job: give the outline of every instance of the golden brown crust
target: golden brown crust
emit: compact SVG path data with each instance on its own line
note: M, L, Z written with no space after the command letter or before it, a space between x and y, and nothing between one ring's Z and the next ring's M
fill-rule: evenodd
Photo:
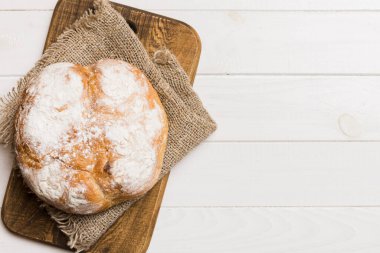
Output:
M67 142L73 145L64 145L49 153L43 154L37 149L38 145L25 136L25 122L30 110L34 105L34 95L26 93L23 99L23 105L19 110L16 118L16 133L15 144L18 164L22 170L26 182L36 194L49 203L67 212L78 213L92 213L102 211L120 202L141 196L151 189L158 179L163 163L168 134L168 121L162 104L157 93L141 71L133 67L132 71L136 79L142 86L147 85L146 99L150 109L158 107L161 112L161 126L160 133L154 139L151 144L156 153L156 165L149 180L136 190L126 191L123 186L115 183L114 177L110 171L111 165L121 156L114 150L114 144L104 132L86 141L78 141L80 129L73 127L67 133ZM102 73L95 65L87 67L76 65L71 69L81 77L84 89L81 101L86 109L83 117L93 118L97 120L87 122L85 128L91 130L94 126L103 128L108 120L123 119L126 115L113 107L97 102L105 96L100 82ZM36 189L36 173L45 166L46 155L51 159L60 161L61 170L67 169L74 170L76 174L64 176L69 183L69 188L57 199L51 199ZM78 185L85 188L84 197L91 207L86 210L70 205L70 188L78 187ZM67 103L54 109L58 112L62 112L70 108ZM70 83L71 76L67 73L64 78ZM132 95L125 106L135 101ZM120 62L106 59L111 64ZM33 172L29 170L38 170Z

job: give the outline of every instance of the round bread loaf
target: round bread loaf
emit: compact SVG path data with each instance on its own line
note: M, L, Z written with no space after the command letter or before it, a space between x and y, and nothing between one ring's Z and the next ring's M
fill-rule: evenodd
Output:
M26 91L16 119L16 131L15 144L17 161L25 181L35 194L50 205L69 213L88 214L99 212L128 199L133 199L146 193L157 181L161 171L168 133L168 124L165 112L157 94L148 80L140 70L123 61L106 59L88 67L69 63L58 63L46 67Z

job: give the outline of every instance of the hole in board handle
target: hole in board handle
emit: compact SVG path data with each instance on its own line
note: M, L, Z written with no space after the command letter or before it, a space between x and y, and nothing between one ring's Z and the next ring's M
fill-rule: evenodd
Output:
M137 27L135 23L129 20L126 20L131 29L135 32L133 33L137 33Z

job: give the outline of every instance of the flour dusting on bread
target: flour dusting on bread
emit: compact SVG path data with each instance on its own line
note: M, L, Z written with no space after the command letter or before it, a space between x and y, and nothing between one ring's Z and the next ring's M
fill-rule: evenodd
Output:
M58 63L47 67L41 74L39 78L28 90L28 95L34 98L33 103L27 104L29 111L25 124L25 137L29 139L31 144L40 155L50 151L56 147L62 145L60 138L68 131L71 125L78 124L81 120L83 107L80 102L83 91L83 86L81 77L77 75L73 69L74 64L66 63Z
M43 200L64 211L83 214L98 212L123 201L142 195L152 187L158 178L166 145L168 128L166 116L157 94L141 71L126 62L115 60L101 60L95 64L87 67L68 63L58 63L46 67L26 92L23 105L18 114L16 122L16 150L18 162L25 180L32 190Z

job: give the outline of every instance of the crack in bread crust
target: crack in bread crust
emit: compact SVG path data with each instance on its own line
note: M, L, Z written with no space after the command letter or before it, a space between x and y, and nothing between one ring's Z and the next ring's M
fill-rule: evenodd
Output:
M162 166L168 131L168 124L166 115L158 95L142 72L129 64L118 60L102 60L91 66L84 66L67 63L53 64L44 69L39 78L34 81L26 92L16 118L16 157L26 183L44 201L66 212L82 214L96 213L121 202L138 197L146 193L157 181Z

